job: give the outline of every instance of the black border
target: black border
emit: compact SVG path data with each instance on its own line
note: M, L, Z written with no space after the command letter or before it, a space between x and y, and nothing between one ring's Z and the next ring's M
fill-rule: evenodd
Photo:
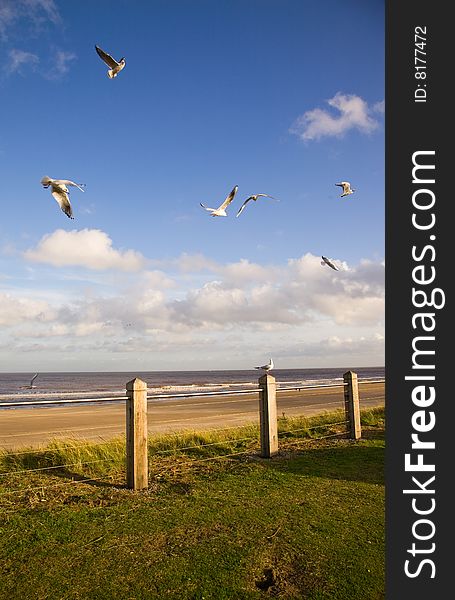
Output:
M450 4L418 0L389 0L386 6L386 334L386 597L391 600L409 598L413 600L445 598L453 595L452 578L452 537L455 533L453 523L455 519L451 474L455 454L451 442L455 437L454 398L449 385L451 374L451 334L454 329L450 314L449 278L452 272L450 239L455 236L451 222L451 209L455 204L449 189L449 178L455 170L451 165L453 152L448 144L453 129L450 92L454 70L451 64L451 20L448 14ZM426 262L436 268L436 278L433 287L444 289L446 300L445 307L434 311L436 322L434 343L435 356L429 358L434 364L436 399L430 410L434 410L437 424L425 439L435 441L436 449L425 452L425 461L434 460L436 472L420 474L421 482L434 474L436 508L429 517L436 527L434 537L427 542L419 542L413 538L412 525L420 517L413 512L410 495L403 494L403 490L412 487L412 473L405 472L404 455L410 452L412 427L411 416L418 408L412 403L411 392L417 382L404 381L406 375L417 374L412 368L412 339L418 334L412 327L412 315L419 310L412 306L412 270L417 264L411 254L412 246L422 247L432 243L436 251L434 262ZM412 181L412 154L422 150L435 150L435 183L431 188L436 193L434 241L429 241L430 232L416 230L412 224L412 195L416 188ZM435 552L417 556L433 559L435 566L435 578L429 577L432 570L429 565L422 566L418 576L411 578L404 573L404 562L411 558L415 573L419 558L414 558L407 552L414 540L420 548L435 542ZM422 81L415 78L414 30L418 26L425 26L427 30L426 80ZM427 102L414 102L414 91L419 84L426 84ZM419 374L431 374L420 370Z

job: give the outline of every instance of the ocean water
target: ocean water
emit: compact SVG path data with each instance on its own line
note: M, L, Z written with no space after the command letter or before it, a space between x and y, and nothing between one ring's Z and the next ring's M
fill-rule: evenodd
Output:
M0 409L2 403L19 401L50 400L90 397L99 398L125 394L126 383L137 376L148 384L148 394L163 394L211 391L231 391L257 388L258 378L263 371L253 370L171 371L125 372L59 372L39 373L33 383L34 387L29 388L34 373L0 373ZM280 386L341 383L345 372L350 369L358 374L359 379L382 379L386 376L384 367L348 367L346 368L290 369L274 369L272 373Z

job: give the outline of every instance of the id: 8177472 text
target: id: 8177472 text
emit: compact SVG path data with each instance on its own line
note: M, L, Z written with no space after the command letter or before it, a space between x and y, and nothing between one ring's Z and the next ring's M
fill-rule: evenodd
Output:
M414 66L415 70L414 75L415 79L419 81L414 92L414 102L426 102L427 98L427 92L426 77L427 79L426 51L427 37L426 39L427 30L426 26L416 26L414 32Z

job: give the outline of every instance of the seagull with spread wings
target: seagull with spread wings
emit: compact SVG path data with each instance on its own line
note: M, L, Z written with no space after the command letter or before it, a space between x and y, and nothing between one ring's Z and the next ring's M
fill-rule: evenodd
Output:
M109 68L107 74L110 79L115 78L118 74L125 66L126 62L123 56L118 62L110 55L102 50L99 46L95 45L96 51L100 57L106 64Z
M339 271L338 267L328 258L323 256L320 258L324 259L321 261L321 265L325 266L326 265L337 271Z
M249 196L243 203L236 215L237 218L242 212L246 206L247 203L251 200L256 201L260 197L268 197L277 200L276 198L267 194L264 194L260 193L262 194L257 194Z
M221 205L217 208L211 208L206 206L202 203L199 204L206 210L210 212L212 217L219 216L227 216L226 209L233 199L238 190L238 186L236 185L229 194Z
M50 178L46 176L41 179L41 183L45 189L46 188L51 187L51 191L52 195L59 205L61 209L69 218L74 219L71 205L69 199L69 191L67 186L75 186L83 192L84 191L81 186L85 186L85 184L78 184L71 181L63 179L59 180Z
M20 389L33 389L37 387L34 384L34 380L38 377L39 373L36 373L32 378L30 384L31 385L24 386L20 386Z
M343 181L339 183L334 184L343 188L343 192L340 197L342 197L353 193L356 190L353 188L351 188L351 184L349 182Z

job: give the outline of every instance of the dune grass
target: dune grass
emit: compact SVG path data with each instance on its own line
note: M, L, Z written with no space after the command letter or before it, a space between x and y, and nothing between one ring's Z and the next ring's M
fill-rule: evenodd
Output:
M0 450L0 473L13 473L34 469L42 469L43 473L70 467L75 471L89 475L98 476L123 470L125 465L125 438L123 436L98 443L74 439L56 440L41 448L23 448L19 451ZM258 448L259 428L256 423L234 428L212 429L204 431L185 430L174 433L153 435L149 437L148 446L149 460L153 462L157 459L168 457L191 456L197 458L213 457ZM344 412L340 410L309 417L288 417L284 415L278 418L279 441L315 439L326 435L342 433L345 429L345 419ZM361 411L362 426L372 425L376 427L384 425L384 408L376 408Z
M8 473L0 485L0 598L54 599L253 599L260 598L377 600L384 597L384 410L361 411L365 437L358 442L327 436L342 430L340 413L308 418L280 418L280 455L268 461L257 456L257 428L251 426L222 431L190 432L152 437L149 444L150 464L149 490L135 493L124 488L124 441L120 439L100 444L60 441L38 451L21 454L4 452L0 456L1 473ZM57 469L24 473L20 471L51 466ZM19 488L30 490L15 494L3 493Z

